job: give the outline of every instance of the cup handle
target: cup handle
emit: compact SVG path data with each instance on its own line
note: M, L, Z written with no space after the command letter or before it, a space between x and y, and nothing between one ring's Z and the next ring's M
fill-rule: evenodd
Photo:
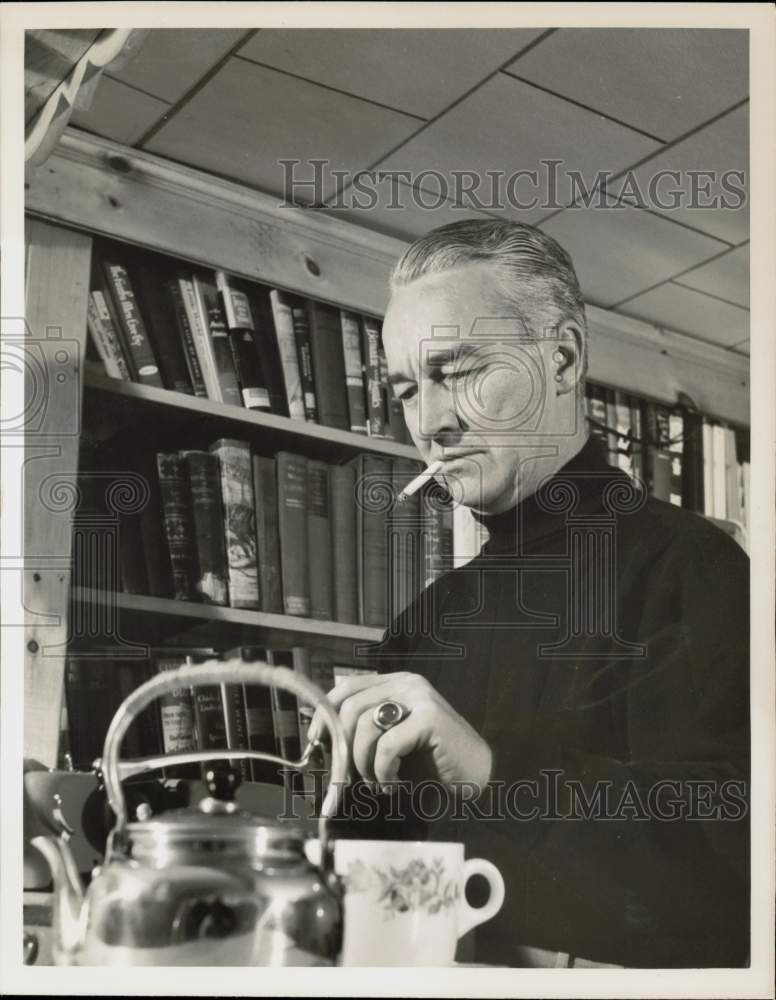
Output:
M463 867L463 886L465 891L465 886L471 876L477 874L482 875L489 882L490 892L488 900L484 905L478 908L472 907L467 901L464 894L460 904L459 915L458 937L461 937L474 927L494 917L502 907L505 895L505 888L503 878L497 867L488 860L476 858L465 861Z

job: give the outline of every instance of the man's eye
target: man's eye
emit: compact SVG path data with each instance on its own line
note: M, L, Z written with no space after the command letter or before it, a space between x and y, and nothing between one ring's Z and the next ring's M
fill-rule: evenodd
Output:
M401 402L407 402L414 398L417 394L417 386L409 386L398 393L398 397Z

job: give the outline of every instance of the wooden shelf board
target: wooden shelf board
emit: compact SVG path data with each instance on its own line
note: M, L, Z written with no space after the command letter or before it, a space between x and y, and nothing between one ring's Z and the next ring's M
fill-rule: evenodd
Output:
M366 451L390 457L419 460L418 452L413 446L257 411L243 409L198 397L111 378L88 371L84 377L84 387L88 393L99 393L110 397L112 409L120 399L136 413L138 407L151 411L158 420L189 422L194 418L207 424L212 433L235 437L246 436L252 437L258 434L271 435L273 445L310 453L316 456L342 459ZM115 413L106 413L110 425Z
M111 605L117 609L118 635L128 642L154 645L162 640L177 639L193 646L212 646L219 650L242 644L281 646L304 644L327 650L350 659L359 659L355 652L356 647L378 642L382 635L382 629L363 626L254 611L124 593L111 594L87 588L73 588L72 601L103 608ZM121 656L121 648L115 639L110 647L112 655ZM95 648L101 641L95 636L88 645ZM80 648L82 644L78 641L71 649Z

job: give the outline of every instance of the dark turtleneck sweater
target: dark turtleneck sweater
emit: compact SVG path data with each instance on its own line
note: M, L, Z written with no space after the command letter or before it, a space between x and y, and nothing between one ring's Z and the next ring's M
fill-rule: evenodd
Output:
M477 928L475 960L492 964L520 965L517 946L535 946L605 963L647 967L714 967L745 964L748 951L748 559L732 540L700 516L637 493L626 475L606 464L594 438L536 493L505 513L481 517L490 536L478 558L443 575L394 622L374 654L378 670L422 673L490 745L494 759L491 783L479 802L481 814L458 819L453 808L422 830L407 821L402 836L464 841L467 856L492 859L505 877L506 901L498 916ZM505 790L519 781L537 783L505 797ZM489 816L501 795L501 819ZM584 816L584 799L593 804L590 819Z

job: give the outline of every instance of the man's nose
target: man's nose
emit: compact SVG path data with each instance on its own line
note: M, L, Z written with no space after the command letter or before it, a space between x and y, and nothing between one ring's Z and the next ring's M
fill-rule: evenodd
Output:
M421 384L419 395L418 430L419 437L426 439L433 439L457 436L461 430L461 423L456 411L454 395L444 384L429 381Z

